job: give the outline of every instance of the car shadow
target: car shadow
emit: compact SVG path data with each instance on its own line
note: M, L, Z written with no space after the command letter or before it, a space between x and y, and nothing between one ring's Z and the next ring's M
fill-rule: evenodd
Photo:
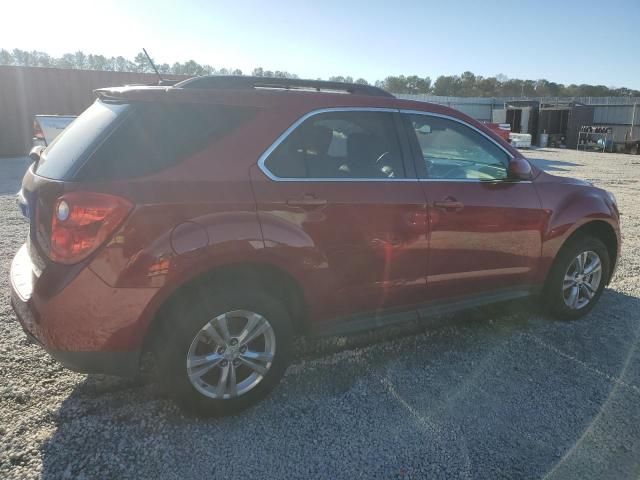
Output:
M631 478L638 473L640 406L639 298L607 289L595 309L580 321L555 321L538 312L539 302L513 302L422 321L352 337L297 341L296 359L281 383L265 401L235 417L201 420L182 413L149 382L90 375L80 382L50 418L54 434L40 446L43 479L74 478L172 477L183 478L259 476L294 477L323 476L327 478L380 477L468 477Z

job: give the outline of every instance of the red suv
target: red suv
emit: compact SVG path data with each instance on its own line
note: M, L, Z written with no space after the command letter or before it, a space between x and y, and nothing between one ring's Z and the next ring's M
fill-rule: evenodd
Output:
M440 106L397 99L376 87L339 83L243 77L199 77L168 87L128 87L97 90L98 100L65 130L41 155L25 175L18 201L30 223L30 236L14 258L11 270L12 304L26 332L62 364L76 371L123 375L137 373L142 353L153 352L163 381L185 407L207 415L235 412L264 397L286 371L293 334L345 334L402 321L537 294L553 313L566 318L580 317L593 307L611 277L620 251L619 214L614 196L583 181L549 175L529 164L518 152L483 125L457 111Z

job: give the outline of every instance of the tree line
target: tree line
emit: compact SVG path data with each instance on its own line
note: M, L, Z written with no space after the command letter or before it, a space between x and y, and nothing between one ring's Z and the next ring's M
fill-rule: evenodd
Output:
M416 75L389 76L382 80L377 81L373 84L395 94L419 94L443 96L474 97L522 97L633 96L640 96L640 91L623 87L619 88L608 87L604 85L572 84L566 85L542 79L528 80L509 78L504 75L485 77L467 71L459 75L440 75L434 81L429 77L423 77ZM0 49L0 65L10 65L129 72L152 73L153 69L143 52L138 53L132 60L121 56L107 57L102 55L86 54L81 51L65 54L59 57L53 57L44 52L15 49L11 51ZM155 64L160 73L192 76L217 74L224 75L243 75L243 71L236 68L216 68L208 64L202 65L191 59L186 62L164 63ZM256 67L249 74L255 76L286 78L298 78L298 75L285 71L271 70ZM370 84L366 79L347 76L331 76L328 80L353 83Z

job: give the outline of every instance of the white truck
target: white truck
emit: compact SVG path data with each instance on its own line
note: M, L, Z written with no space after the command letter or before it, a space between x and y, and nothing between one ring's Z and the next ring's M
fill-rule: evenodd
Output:
M63 115L35 115L33 123L33 132L32 147L41 146L47 147L77 116Z

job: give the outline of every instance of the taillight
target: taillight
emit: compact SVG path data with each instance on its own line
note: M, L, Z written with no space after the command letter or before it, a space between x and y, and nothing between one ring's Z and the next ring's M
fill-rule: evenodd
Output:
M45 139L44 134L38 121L34 119L33 124L33 131L34 137L40 140L44 140Z
M49 257L54 261L68 264L77 262L85 258L105 241L123 221L132 208L132 203L123 198L102 193L84 192L72 192L59 197L55 203L51 221L51 225Z

